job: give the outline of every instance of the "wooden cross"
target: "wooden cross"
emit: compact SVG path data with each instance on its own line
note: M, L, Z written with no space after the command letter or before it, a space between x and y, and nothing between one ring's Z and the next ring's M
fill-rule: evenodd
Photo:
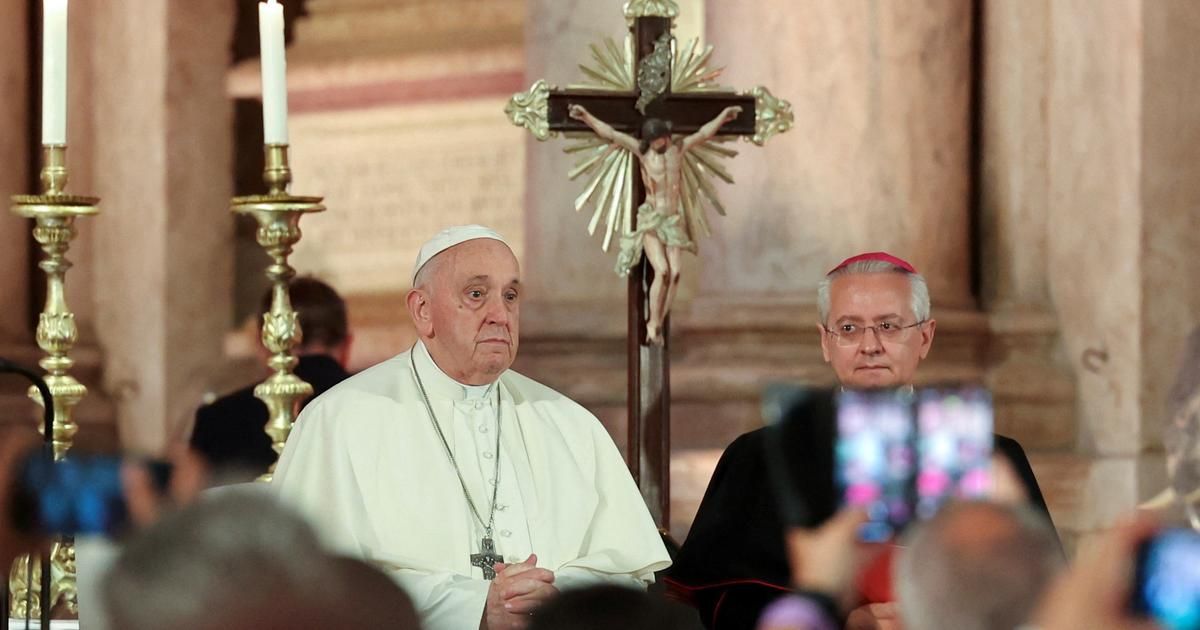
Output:
M514 124L529 128L542 141L557 132L594 133L590 127L569 115L570 106L579 105L617 131L636 137L640 136L643 123L650 118L670 121L674 135L692 135L730 106L742 107L739 115L720 128L720 136L752 136L760 143L771 134L786 131L791 121L790 104L772 100L785 108L779 121L766 134L760 128L757 96L715 91L672 93L670 88L674 55L662 55L663 42L668 42L678 7L668 0L634 0L626 4L626 14L631 20L635 76L639 74L638 89L631 91L579 89L547 89L541 81L528 94L515 96L507 111ZM653 272L644 256L628 278L628 401L628 465L654 518L664 532L669 524L670 409L669 362L669 324L665 321L662 329L663 345L647 345L648 287ZM642 177L633 177L632 208L637 208L646 197ZM640 75L658 74L658 90L648 95ZM636 211L631 213L629 231L636 229Z

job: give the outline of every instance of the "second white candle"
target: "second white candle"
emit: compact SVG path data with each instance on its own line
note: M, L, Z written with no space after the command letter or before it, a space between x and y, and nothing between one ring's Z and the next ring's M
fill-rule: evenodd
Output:
M274 0L267 3L259 3L260 50L263 104L264 138L265 144L288 144L287 111L288 113L283 6Z

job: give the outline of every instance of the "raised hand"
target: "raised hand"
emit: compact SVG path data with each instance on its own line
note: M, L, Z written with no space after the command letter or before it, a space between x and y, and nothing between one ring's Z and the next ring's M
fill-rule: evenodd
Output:
M1160 627L1150 620L1136 617L1131 613L1128 606L1137 546L1155 534L1159 527L1150 517L1143 516L1135 520L1127 521L1104 535L1103 540L1084 550L1070 570L1060 577L1043 601L1037 627L1047 630L1074 630L1078 628L1093 630L1155 630Z
M589 116L589 112L582 106L577 104L571 104L568 109L568 113L570 117L577 120L584 121Z

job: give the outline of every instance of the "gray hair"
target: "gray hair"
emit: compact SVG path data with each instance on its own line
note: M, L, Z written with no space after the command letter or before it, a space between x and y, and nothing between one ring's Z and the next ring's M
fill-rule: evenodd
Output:
M910 304L917 321L926 321L930 318L931 303L927 283L919 273L911 273L900 267L884 261L867 260L853 263L830 273L823 278L818 287L818 305L821 324L826 325L831 308L830 290L833 280L844 275L883 273L898 273L907 276L910 282L911 292Z
M1045 518L1028 507L979 502L952 503L909 535L908 544L895 567L894 580L900 617L905 627L923 630L1011 630L1029 621L1044 592L1065 564L1054 530ZM990 526L979 527L975 519L988 519Z
M415 627L415 616L407 622L397 602L406 606L411 617L411 604L395 584L389 598L382 597L379 585L366 590L374 594L372 602L356 602L345 577L370 584L372 580L362 578L361 570L347 568L346 561L325 553L310 525L269 496L259 493L216 495L166 517L148 529L133 535L112 567L102 588L111 627L126 630L169 628L177 630L260 629L303 626L336 628L368 626L354 625L355 620L389 618L388 627Z
M447 253L443 251L433 257L429 260L419 269L414 278L412 288L424 290L431 293L433 289L434 280L444 260L444 254Z

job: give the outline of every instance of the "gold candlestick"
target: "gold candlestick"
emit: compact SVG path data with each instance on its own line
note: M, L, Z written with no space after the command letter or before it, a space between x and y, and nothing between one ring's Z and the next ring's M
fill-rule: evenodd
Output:
M67 372L75 362L69 355L79 336L73 313L68 308L65 296L65 275L72 265L66 257L71 241L78 235L74 225L76 217L97 215L99 198L69 195L64 192L68 179L65 145L43 145L42 190L41 195L17 195L12 197L12 213L34 220L33 234L46 256L38 265L47 275L47 297L36 331L37 344L47 355L38 363L46 372L45 380L52 395L54 413L51 437L55 459L62 459L70 448L78 428L73 419L74 408L87 395L87 389ZM77 614L74 549L70 541L62 540L52 545L52 578L51 601L44 604L51 607L63 600L72 614ZM41 569L39 561L25 556L17 560L10 575L11 615L39 614L39 610L25 611L25 596L29 589L36 589ZM29 396L40 405L46 404L36 388L30 387ZM34 562L34 583L26 583L28 563ZM44 603L35 598L37 609ZM44 430L39 420L39 433Z
M232 212L253 216L258 223L257 240L274 262L266 268L266 274L273 284L271 309L263 315L262 342L272 354L267 363L274 373L254 390L255 396L268 405L269 419L264 429L272 440L273 449L280 454L291 430L300 400L312 394L312 387L291 372L298 361L292 351L302 341L302 332L297 314L291 306L288 290L289 282L296 272L288 263L288 257L302 236L298 223L303 214L324 211L321 197L292 196L288 191L291 179L287 145L265 144L264 180L269 190L267 195L236 197L232 200ZM270 481L274 470L273 466L259 481Z

